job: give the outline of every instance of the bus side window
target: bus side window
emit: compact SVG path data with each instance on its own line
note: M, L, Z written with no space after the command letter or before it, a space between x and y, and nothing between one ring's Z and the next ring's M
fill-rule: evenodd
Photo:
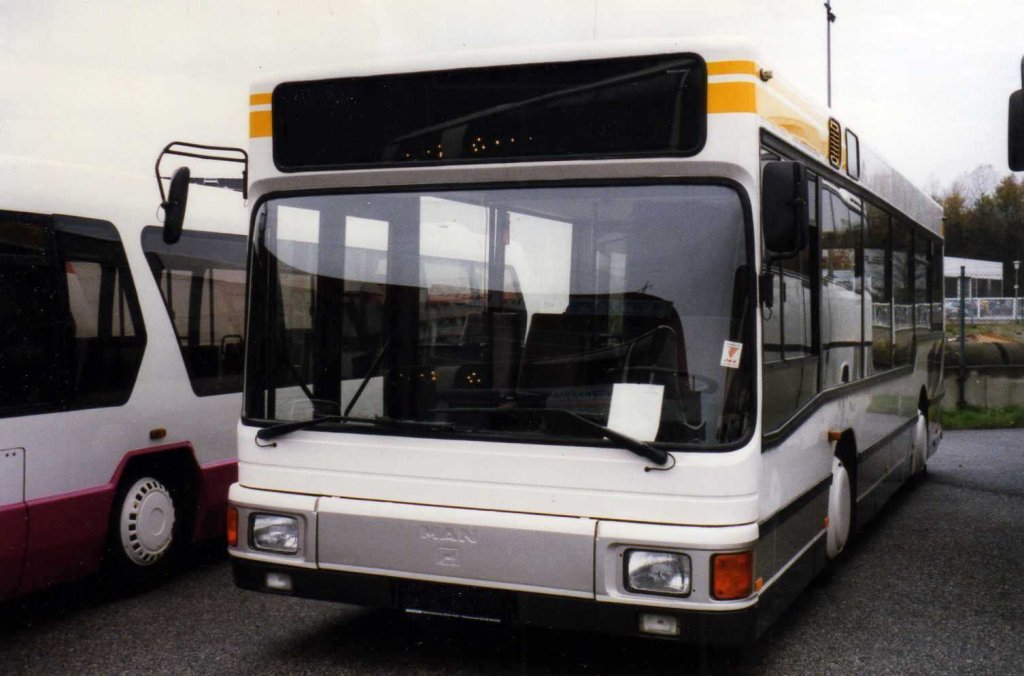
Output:
M931 329L929 290L931 250L931 244L924 234L919 232L914 235L914 267L913 271L914 283L914 323L918 334L928 334Z
M822 360L822 385L824 389L861 378L862 316L861 279L857 261L861 240L861 214L836 193L822 190L821 243L821 301L820 305Z
M913 357L914 315L914 282L912 275L911 255L913 236L907 224L899 220L893 219L892 228L892 279L894 335L893 363L896 367L911 364Z
M242 389L246 242L243 236L185 230L180 241L173 245L164 244L159 228L148 227L143 230L143 248L173 325L193 390L198 397L238 392Z
M889 272L891 261L889 254L889 235L890 219L889 214L869 202L866 211L867 216L864 237L864 249L865 299L867 320L870 324L865 325L865 341L867 345L866 365L868 374L880 373L892 367L892 309L891 305L892 289Z
M65 310L64 291L59 285L63 277L60 264L54 253L51 220L47 217L7 214L0 213L0 417L57 410L60 406L60 369L56 368L65 354L70 320Z
M941 241L936 239L931 239L931 255L929 261L929 295L931 307L931 330L942 332L944 319L943 315L944 311L943 295L944 291L944 278L943 249Z
M72 317L73 341L68 367L68 389L64 408L84 408L119 405L126 402L130 396L141 362L146 340L139 304L123 247L114 227L108 223L68 217L57 217L56 224L58 249L64 266L68 311Z

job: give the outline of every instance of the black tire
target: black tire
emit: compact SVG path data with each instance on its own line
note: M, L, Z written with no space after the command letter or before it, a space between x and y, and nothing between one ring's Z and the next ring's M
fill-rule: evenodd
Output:
M142 471L126 476L122 479L112 504L105 560L107 579L112 591L130 593L150 588L169 577L184 547L186 513L181 491L152 472Z

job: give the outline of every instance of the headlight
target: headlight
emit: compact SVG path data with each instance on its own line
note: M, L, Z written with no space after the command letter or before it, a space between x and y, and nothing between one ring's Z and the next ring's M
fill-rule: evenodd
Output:
M261 514L254 514L251 518L250 526L251 540L253 547L257 549L289 554L297 553L299 540L299 527L297 518L288 516Z
M629 590L635 592L677 595L688 595L691 589L691 562L689 556L680 553L637 550L628 550L625 555L626 585Z

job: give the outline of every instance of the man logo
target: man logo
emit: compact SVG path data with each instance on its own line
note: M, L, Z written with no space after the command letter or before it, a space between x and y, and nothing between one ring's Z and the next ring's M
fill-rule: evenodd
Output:
M441 543L450 543L477 544L477 539L475 533L468 528L440 525L421 525L419 531L420 539Z

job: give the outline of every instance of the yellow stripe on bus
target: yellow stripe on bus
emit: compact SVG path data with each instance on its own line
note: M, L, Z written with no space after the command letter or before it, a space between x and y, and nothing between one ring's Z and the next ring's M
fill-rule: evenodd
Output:
M758 104L758 113L765 120L785 130L812 148L824 158L828 158L828 143L827 120L821 119L811 110L794 102L788 91L776 91L769 87L763 87L759 93Z
M267 105L271 104L272 100L272 93L259 93L257 94L252 94L250 97L250 106L263 105Z
M828 140L824 125L816 119L812 112L794 103L787 97L769 87L747 82L721 82L708 84L707 112L711 114L732 113L755 113L768 122L785 130L805 143L819 153L826 157Z
M707 110L708 114L727 113L757 113L756 84L747 82L726 82L724 83L712 83L708 85Z
M272 120L271 111L267 110L261 110L257 111L251 111L249 115L250 133L250 138L269 137L272 135Z
M752 61L737 60L733 61L725 61L711 62L707 63L708 76L727 75L750 75L757 76L759 73L756 63Z

